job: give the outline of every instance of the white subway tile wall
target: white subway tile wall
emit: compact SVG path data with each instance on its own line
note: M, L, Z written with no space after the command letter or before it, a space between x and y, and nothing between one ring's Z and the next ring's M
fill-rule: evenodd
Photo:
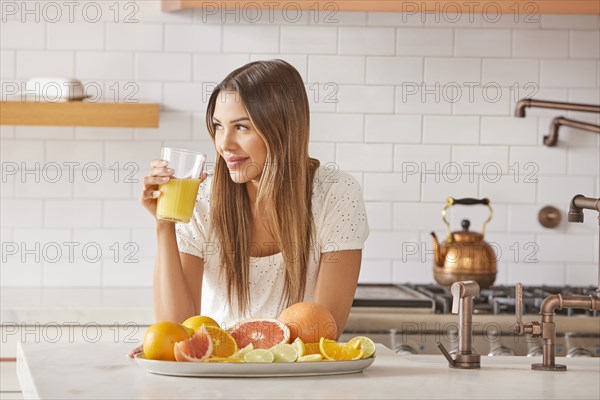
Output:
M70 51L51 51L36 50L32 51L17 51L16 68L16 77L26 79L33 76L73 76L75 68L74 58L74 52Z
M589 15L511 15L495 20L479 15L344 12L252 13L240 8L226 13L200 9L163 13L157 0L129 2L94 2L94 15L82 11L88 1L75 4L72 21L65 2L60 16L37 11L7 15L0 27L0 73L2 97L24 90L23 82L34 76L67 76L82 79L88 92L109 101L148 101L162 103L159 129L40 127L2 127L0 131L2 172L0 217L3 255L0 286L151 286L155 249L152 218L138 203L141 180L163 145L200 148L214 161L214 150L204 124L205 107L213 86L234 69L252 60L281 58L295 65L304 79L312 108L310 155L352 173L363 186L371 233L364 250L360 281L367 283L433 282L431 230L443 237L446 230L440 216L446 197L489 197L495 214L485 236L498 250L498 283L593 285L596 281L599 241L596 214L586 211L583 225L565 222L569 199L579 193L598 198L600 194L600 136L562 127L556 148L541 145L551 120L562 111L530 109L524 119L513 117L515 102L524 97L598 104L600 96L600 17ZM488 211L485 207L457 207L448 212L453 231L459 229L462 218L471 219L471 230L479 231ZM562 211L563 222L555 229L543 228L537 221L537 212L548 204ZM599 123L598 116L580 113L563 113L570 118Z

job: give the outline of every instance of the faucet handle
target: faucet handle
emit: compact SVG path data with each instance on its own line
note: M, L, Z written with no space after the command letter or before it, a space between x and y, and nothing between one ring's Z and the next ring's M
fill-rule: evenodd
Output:
M456 366L456 362L455 361L450 354L446 349L440 341L439 343L438 341L437 346L440 350L448 362L450 367L454 368Z
M459 310L459 305L461 286L459 282L456 282L452 284L451 289L451 293L453 297L451 313L454 314L458 314Z
M453 295L452 310L452 314L459 314L459 306L461 298L472 297L479 295L480 287L476 281L460 281L454 283L451 287L451 294Z
M521 283L517 283L516 287L515 298L515 307L516 321L514 325L514 332L519 335L531 335L536 338L542 336L542 327L540 322L535 321L525 324L524 324L522 320L523 306L523 289Z
M459 302L460 300L455 297L453 299L451 313L454 314L459 314Z
M522 300L523 294L523 290L522 283L517 283L515 293L515 311L516 321L514 326L514 330L516 334L522 335L524 332L524 325L522 320L523 298Z

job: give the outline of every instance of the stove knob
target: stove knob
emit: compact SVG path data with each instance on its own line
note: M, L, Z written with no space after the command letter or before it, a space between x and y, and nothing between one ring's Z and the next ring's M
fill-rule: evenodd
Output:
M594 355L590 350L583 348L578 347L580 348L573 348L569 350L566 356L569 357L594 357Z
M504 346L499 346L492 349L492 351L487 355L490 356L515 356L516 354L514 350L508 347Z
M542 356L543 354L543 348L542 346L538 346L530 349L527 355L527 357L533 357Z
M399 345L395 346L394 351L399 355L413 355L417 354L417 352L413 347L408 345L402 344L403 345Z

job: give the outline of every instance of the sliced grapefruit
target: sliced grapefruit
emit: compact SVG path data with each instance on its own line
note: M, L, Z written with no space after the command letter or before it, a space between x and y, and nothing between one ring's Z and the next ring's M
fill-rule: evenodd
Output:
M269 349L277 344L288 343L290 336L290 331L286 324L276 319L250 319L239 323L228 331L237 343L238 348L242 349L251 343L254 349Z
M174 353L176 361L191 362L201 362L207 359L211 356L213 348L213 343L210 335L207 331L205 326L203 324L194 334L191 338L175 343L174 348Z

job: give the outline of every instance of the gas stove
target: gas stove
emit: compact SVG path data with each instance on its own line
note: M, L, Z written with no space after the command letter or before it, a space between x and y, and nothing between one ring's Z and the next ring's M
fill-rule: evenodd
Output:
M440 354L436 343L441 342L450 350L458 346L458 316L451 314L452 296L448 288L433 284L377 285L361 285L357 289L351 314L342 340L361 334L368 335L401 354ZM479 354L492 356L507 355L541 356L542 340L514 334L515 312L515 288L510 286L496 286L488 289L483 289L473 302L473 347ZM557 335L556 356L579 356L600 357L600 315L597 310L557 310L555 319ZM552 294L570 294L600 296L595 287L579 287L525 286L523 292L524 321L538 321L540 305L545 297Z
M496 286L486 289L481 289L480 294L473 299L473 314L485 314L502 315L506 314L515 315L515 286ZM523 314L535 314L539 312L541 303L547 296L556 294L571 295L599 296L595 287L577 287L531 286L523 288ZM442 286L430 284L407 284L406 286L434 300L436 313L450 313L453 298L449 289ZM577 315L600 317L600 311L596 310L568 309L556 310L556 315L572 316Z

